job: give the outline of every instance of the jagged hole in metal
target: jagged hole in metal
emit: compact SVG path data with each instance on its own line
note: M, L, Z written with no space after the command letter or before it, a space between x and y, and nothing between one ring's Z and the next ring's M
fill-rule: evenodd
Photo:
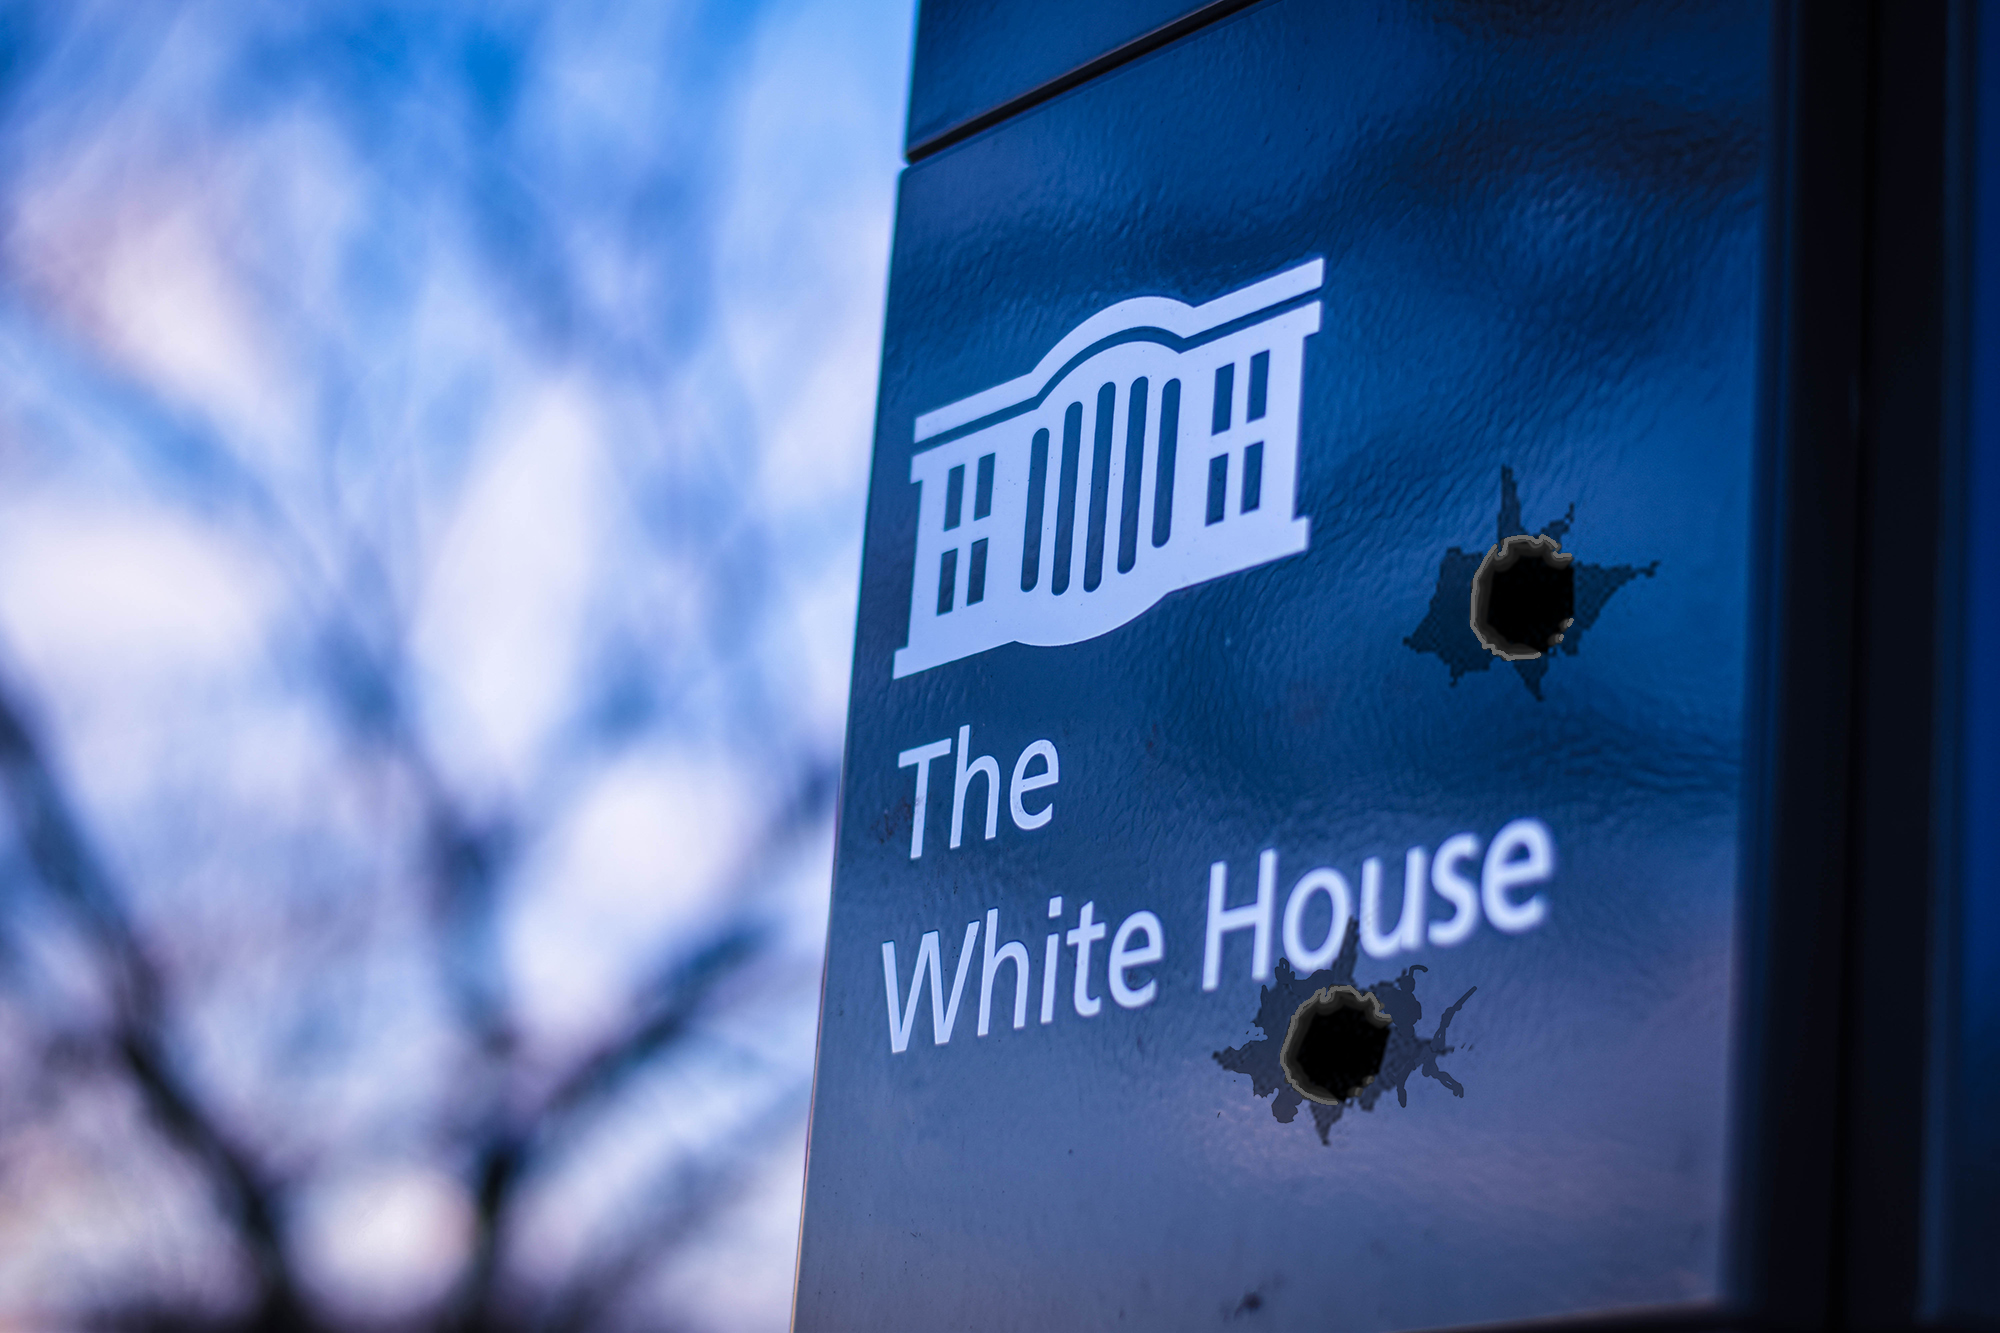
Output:
M1487 649L1511 660L1532 659L1558 645L1575 617L1575 575L1573 559L1549 537L1511 537L1491 550L1475 578L1472 606L1472 628Z
M1338 1103L1358 1095L1380 1073L1390 1034L1390 1021L1380 1010L1373 995L1356 992L1350 986L1325 989L1306 1000L1296 1012L1281 1053L1281 1063L1288 1081L1304 1096L1322 1103Z

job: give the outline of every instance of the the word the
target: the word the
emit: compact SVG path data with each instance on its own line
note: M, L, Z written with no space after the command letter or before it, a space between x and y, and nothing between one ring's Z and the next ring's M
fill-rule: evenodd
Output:
M971 726L963 724L958 730L949 841L952 850L961 847L968 792L974 780L984 778L986 802L984 836L988 841L997 837L1001 788L1000 769L993 755L971 756ZM1031 812L1025 802L1030 793L1058 784L1060 773L1057 749L1049 739L1030 741L1013 764L1008 791L1008 810L1016 827L1027 832L1047 825L1053 814L1053 799ZM954 742L948 738L904 750L898 756L899 768L916 768L910 858L921 858L924 848L932 762L954 753Z

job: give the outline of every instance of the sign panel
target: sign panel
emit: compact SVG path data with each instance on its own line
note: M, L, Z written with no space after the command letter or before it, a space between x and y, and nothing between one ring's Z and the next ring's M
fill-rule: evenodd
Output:
M1711 1301L1720 1295L1728 1125L1767 18L1750 6L1630 5L1527 20L1512 7L1394 3L1361 10L1295 1L1254 7L922 162L905 173L892 280L809 1158L798 1328L1192 1328L1241 1319L1294 1328L1405 1329ZM1487 560L1516 535L1543 593L1562 600L1537 657L1496 655L1471 624L1481 577L1495 618L1516 614Z

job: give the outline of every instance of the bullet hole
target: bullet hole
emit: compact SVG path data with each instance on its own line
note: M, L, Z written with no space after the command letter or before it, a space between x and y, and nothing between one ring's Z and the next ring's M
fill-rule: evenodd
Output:
M1254 1099L1270 1098L1270 1112L1276 1123L1291 1124L1304 1105L1323 1146L1329 1144L1331 1130L1349 1109L1372 1112L1383 1097L1393 1092L1399 1106L1408 1107L1408 1083L1418 1076L1438 1082L1455 1097L1463 1098L1466 1089L1438 1063L1456 1049L1447 1042L1450 1025L1475 992L1470 988L1442 1012L1431 1036L1420 1036L1415 1029L1425 1010L1418 993L1419 975L1429 969L1413 963L1394 978L1376 982L1365 993L1358 989L1354 972L1360 953L1358 920L1350 920L1341 948L1330 966L1301 977L1292 970L1289 958L1277 959L1271 982L1261 987L1252 1024L1263 1034L1235 1047L1211 1053L1220 1068L1249 1078L1248 1092ZM1379 1057L1375 1075L1352 1100L1331 1103L1308 1099L1292 1080L1281 1054L1303 1004L1320 993L1341 988L1363 999L1371 999L1390 1024L1384 1053Z
M1338 1105L1358 1095L1380 1073L1393 1022L1371 993L1364 993L1351 986L1339 985L1320 989L1305 1000L1294 1013L1279 1054L1281 1067L1292 1088L1305 1098L1324 1105Z
M1559 542L1552 536L1512 535L1490 549L1473 578L1470 605L1470 625L1483 647L1509 662L1536 659L1561 642L1575 615L1573 556L1560 551Z

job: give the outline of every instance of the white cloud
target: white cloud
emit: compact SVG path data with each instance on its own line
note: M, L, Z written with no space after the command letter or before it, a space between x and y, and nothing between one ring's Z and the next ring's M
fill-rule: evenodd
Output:
M449 1176L418 1164L386 1163L359 1168L322 1182L299 1210L298 1247L307 1278L336 1307L367 1318L383 1319L416 1314L443 1298L467 1259L475 1211L463 1186Z
M436 730L463 777L492 768L518 792L575 700L579 665L608 523L616 523L615 505L603 486L599 424L586 386L567 380L538 387L498 417L485 462L455 507L420 605L413 640Z
M575 1039L599 1030L623 1009L649 969L722 906L721 893L748 850L760 809L753 767L724 755L701 757L668 751L633 755L599 772L521 875L508 932L508 963L545 1035Z
M160 506L102 500L72 492L17 497L0 507L0 623L12 647L32 668L62 676L72 687L131 690L179 682L191 674L238 673L262 645L276 592L270 572L224 534Z

